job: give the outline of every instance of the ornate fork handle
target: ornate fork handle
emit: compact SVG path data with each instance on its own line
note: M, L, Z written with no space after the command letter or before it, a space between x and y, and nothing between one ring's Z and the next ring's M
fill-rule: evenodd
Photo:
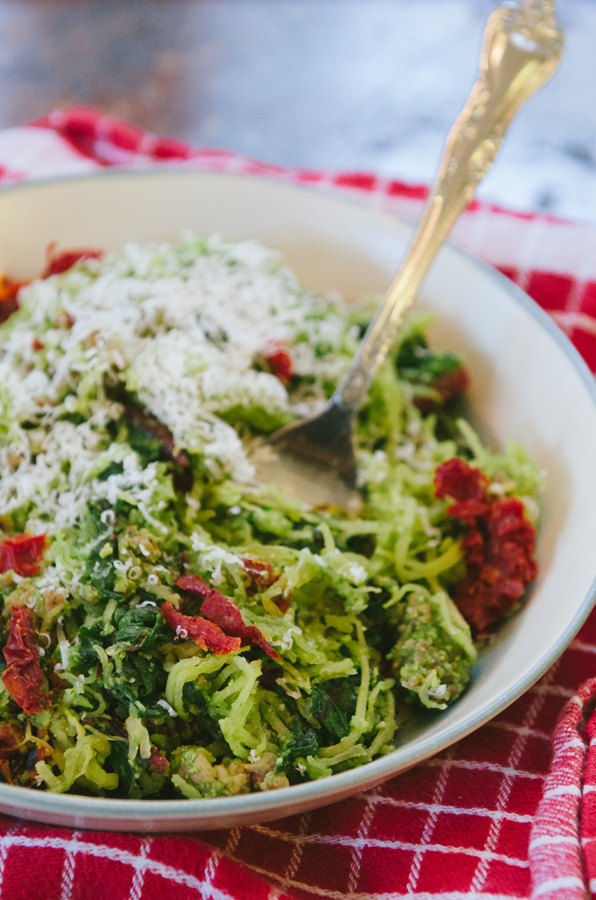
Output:
M449 134L436 181L430 193L423 216L409 251L382 304L375 315L352 363L333 396L332 403L354 411L360 407L385 356L396 338L399 326L414 299L429 266L456 219L471 200L476 187L491 166L509 123L524 101L547 80L556 68L562 51L563 39L557 23L553 0L525 0L520 5L512 3L497 10L490 16L485 31L479 75L466 104Z

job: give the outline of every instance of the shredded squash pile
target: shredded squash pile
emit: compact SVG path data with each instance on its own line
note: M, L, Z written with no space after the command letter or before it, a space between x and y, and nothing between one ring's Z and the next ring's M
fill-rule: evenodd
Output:
M424 334L428 318L411 317L382 368L358 421L361 510L313 509L256 480L249 456L255 442L281 425L321 407L345 371L374 308L374 299L351 305L322 298L305 289L274 253L253 242L236 244L186 235L178 245L128 245L120 255L70 254L68 265L19 289L19 308L0 327L0 761L3 780L40 789L115 797L202 798L273 789L342 772L393 750L395 732L413 704L443 710L464 691L476 658L477 639L516 604L536 571L531 558L542 476L520 447L510 443L502 453L490 453L459 414L459 396L467 381L466 369L454 353L429 350Z

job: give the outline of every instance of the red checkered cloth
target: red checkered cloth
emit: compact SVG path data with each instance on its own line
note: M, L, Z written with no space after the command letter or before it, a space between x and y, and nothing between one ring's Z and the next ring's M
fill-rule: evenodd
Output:
M596 749L592 744L596 723L590 716L596 684L596 639L596 612L560 659L535 686L491 722L442 753L376 789L319 810L269 824L194 835L135 836L47 827L0 817L0 900L170 900L190 900L198 897L231 900L336 898L342 900L397 900L402 897L443 898L574 898L590 896L590 879L596 879ZM0 131L0 180L7 182L57 174L91 172L102 166L182 165L194 168L245 173L310 184L413 219L419 216L427 189L360 173L326 173L268 165L226 151L192 148L186 144L147 134L130 125L88 109L58 111L28 127ZM476 202L457 224L452 239L505 272L551 314L596 372L596 227L543 216L517 214Z

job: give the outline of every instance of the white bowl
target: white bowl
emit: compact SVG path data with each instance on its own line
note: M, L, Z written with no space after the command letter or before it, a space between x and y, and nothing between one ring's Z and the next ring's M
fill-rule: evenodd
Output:
M446 245L431 268L420 303L438 311L431 338L436 345L463 353L473 373L471 402L479 418L501 442L510 436L525 446L548 475L538 547L539 577L524 609L501 629L497 641L481 654L469 690L450 710L434 714L422 712L398 734L396 751L359 768L326 779L273 792L203 800L118 800L54 794L0 784L0 811L21 817L79 828L144 831L215 829L272 820L336 801L373 786L427 758L482 725L526 690L552 663L576 633L593 604L596 568L596 391L593 378L573 347L542 310L499 273L452 247ZM411 238L411 227L380 213L302 188L245 177L165 170L148 172L109 172L96 176L44 182L0 190L0 267L16 278L30 277L42 271L47 244L55 240L61 248L90 247L118 250L127 240L177 240L184 228L205 235L218 232L231 239L257 238L280 251L307 285L323 293L338 288L347 298L386 288Z

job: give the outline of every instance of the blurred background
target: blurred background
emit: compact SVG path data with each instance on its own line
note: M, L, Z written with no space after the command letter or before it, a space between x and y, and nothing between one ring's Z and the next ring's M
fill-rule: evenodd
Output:
M0 128L26 123L59 107L89 105L154 132L189 141L194 145L227 148L269 162L335 170L367 171L419 183L433 179L447 129L465 100L475 75L485 19L498 4L492 0L0 0ZM596 222L596 0L558 0L558 14L566 36L566 53L557 75L522 110L512 126L497 165L482 185L478 195L514 209L542 211Z

